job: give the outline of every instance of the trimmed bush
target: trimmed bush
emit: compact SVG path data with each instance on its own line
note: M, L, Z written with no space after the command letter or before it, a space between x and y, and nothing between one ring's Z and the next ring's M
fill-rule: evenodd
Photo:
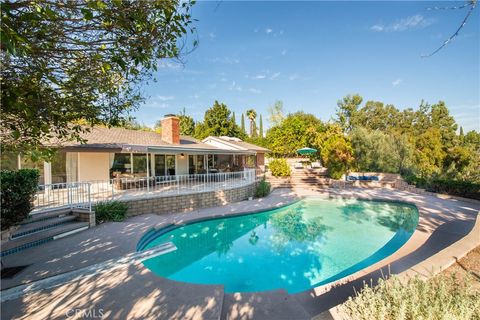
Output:
M291 175L291 171L290 167L287 162L286 159L281 158L279 159L274 159L270 161L268 165L272 174L272 176L281 177L287 177Z
M27 218L32 209L32 203L37 189L39 178L39 173L37 169L23 169L19 170L2 170L0 173L0 179L1 189L0 193L1 203L1 229L6 230Z
M128 205L126 203L118 201L107 201L105 202L99 202L95 207L96 223L98 224L109 221L113 221L117 222L122 221L126 218L126 214L128 209Z
M366 285L353 299L351 298L340 307L350 319L360 320L381 319L387 320L410 319L477 319L480 314L480 291L470 284L475 281L471 276L460 280L454 276L439 275L427 281L414 277L403 283L395 276L388 280L381 279L376 287Z
M270 192L271 188L270 183L269 183L263 178L258 184L256 188L256 192L255 195L258 199L259 198L267 196Z
M448 179L435 178L427 179L419 177L412 175L404 176L404 180L408 183L414 185L419 188L423 188L427 190L432 192L441 193L463 197L475 199L480 200L480 184L467 181L454 180Z

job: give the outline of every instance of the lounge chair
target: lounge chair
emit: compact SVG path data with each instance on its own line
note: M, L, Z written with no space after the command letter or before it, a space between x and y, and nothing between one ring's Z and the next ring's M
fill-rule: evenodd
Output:
M321 165L320 162L316 161L311 163L311 168L314 169L318 169L323 167Z
M303 169L304 167L302 163L301 162L297 162L294 164L294 168L297 169Z

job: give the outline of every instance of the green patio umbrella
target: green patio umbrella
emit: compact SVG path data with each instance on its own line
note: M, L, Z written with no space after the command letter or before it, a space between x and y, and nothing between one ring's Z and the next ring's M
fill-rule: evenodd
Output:
M304 148L298 149L297 152L298 154L303 155L307 155L316 153L318 151L315 149L306 147Z

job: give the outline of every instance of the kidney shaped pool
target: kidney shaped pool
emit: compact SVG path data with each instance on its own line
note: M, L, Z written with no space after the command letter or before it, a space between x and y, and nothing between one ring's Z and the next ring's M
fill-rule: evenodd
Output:
M298 292L337 280L364 268L390 255L397 250L410 238L418 223L418 212L415 206L403 203L391 202L316 198L311 197L282 208L251 214L226 218L217 218L162 230L139 241L139 249L144 250L166 242L173 242L178 250L144 261L144 266L160 276L179 281L201 284L223 284L226 292L250 292L284 288L290 293Z

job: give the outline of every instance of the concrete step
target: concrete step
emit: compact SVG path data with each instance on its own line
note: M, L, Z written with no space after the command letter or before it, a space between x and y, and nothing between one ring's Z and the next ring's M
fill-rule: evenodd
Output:
M67 215L63 216L52 217L47 219L34 221L26 224L22 224L19 229L18 229L11 235L11 239L13 239L26 236L33 233L42 231L48 229L70 222L75 221L76 217L72 215Z
M63 208L63 209L50 210L46 212L31 213L28 218L21 223L22 224L28 224L36 222L65 216L70 214L72 209L68 208L68 209Z
M15 253L19 252L22 250L45 243L46 242L67 236L71 234L85 230L89 228L89 224L86 222L70 222L48 229L15 239L9 241L2 244L0 256L4 256Z

